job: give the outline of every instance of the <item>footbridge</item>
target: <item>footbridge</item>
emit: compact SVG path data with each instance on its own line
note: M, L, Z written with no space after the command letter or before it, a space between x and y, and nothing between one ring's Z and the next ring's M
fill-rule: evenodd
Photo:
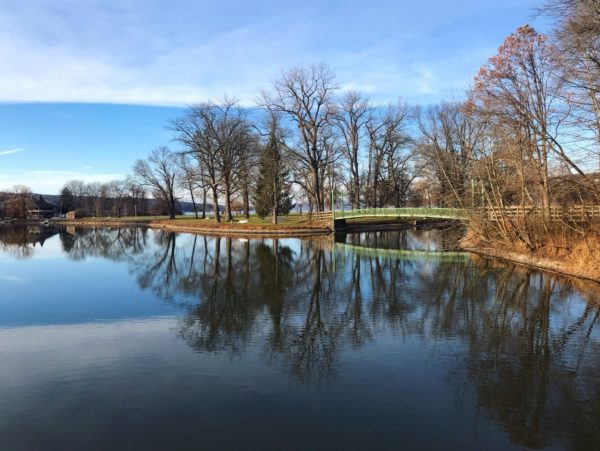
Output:
M346 210L338 210L306 214L306 219L312 221L324 221L333 223L335 229L337 230L346 228L346 220L352 219L369 218L394 219L404 219L416 221L421 220L451 220L464 221L468 220L467 210L455 208L438 208L420 207L418 208L369 208Z
M346 228L346 220L365 218L374 218L369 221L376 225L378 217L382 220L389 218L405 219L414 221L435 220L469 221L470 215L466 209L433 207L417 207L413 208L369 208L329 211L314 213L309 213L302 215L304 220L330 222L335 230L342 230ZM470 213L488 221L500 221L523 220L527 218L545 216L547 221L579 222L600 221L600 205L571 205L566 207L554 205L545 210L539 206L533 205L529 206L479 207Z

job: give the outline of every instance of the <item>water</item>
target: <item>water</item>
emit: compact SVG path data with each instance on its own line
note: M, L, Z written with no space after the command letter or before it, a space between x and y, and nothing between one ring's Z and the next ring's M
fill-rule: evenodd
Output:
M141 229L34 229L0 229L0 445L1 450L262 449L598 449L600 445L600 310L596 286L454 252L455 232L413 231L372 233L327 239L244 240L170 233Z

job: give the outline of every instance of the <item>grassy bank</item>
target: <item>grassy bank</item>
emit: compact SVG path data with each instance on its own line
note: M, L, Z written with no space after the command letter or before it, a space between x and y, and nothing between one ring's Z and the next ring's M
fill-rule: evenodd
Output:
M260 218L256 216L252 216L248 219L238 217L232 222L215 223L214 218L206 219L198 219L188 216L181 216L171 219L166 216L146 216L111 218L83 218L72 220L64 220L56 221L57 224L76 226L104 226L108 227L129 226L145 226L153 228L183 232L214 234L241 235L266 235L289 236L301 236L331 233L331 224L316 221L308 222L299 215L291 215L280 218L279 224L271 224L271 218Z
M74 220L62 220L56 222L65 225L90 226L123 226L142 225L156 228L187 232L262 235L290 235L327 234L333 232L331 221L307 221L305 216L296 214L278 217L278 224L272 224L270 217L263 218L253 215L249 218L236 217L233 222L227 222L215 223L214 218L196 219L187 215L171 219L166 216L146 216L111 218L82 218ZM347 220L348 231L377 230L395 230L414 227L414 223L408 219L402 220L391 218L372 217L374 218L356 218ZM436 220L419 221L420 226L427 227L445 227L456 224L452 221Z

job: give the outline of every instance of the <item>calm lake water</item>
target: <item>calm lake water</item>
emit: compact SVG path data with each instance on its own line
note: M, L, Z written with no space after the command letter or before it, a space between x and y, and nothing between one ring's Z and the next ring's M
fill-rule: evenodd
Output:
M142 229L43 229L36 228L0 229L0 450L263 449L474 449L600 449L600 305L596 286L452 251L457 232L409 231L350 235L333 240L267 239L246 240L169 233Z

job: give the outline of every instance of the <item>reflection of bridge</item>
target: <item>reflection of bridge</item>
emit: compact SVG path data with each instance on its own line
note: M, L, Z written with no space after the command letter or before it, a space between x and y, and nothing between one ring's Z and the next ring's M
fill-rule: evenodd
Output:
M306 214L306 220L334 222L334 229L343 229L346 225L346 220L350 219L365 218L392 218L415 220L459 220L463 221L469 219L466 210L455 208L438 208L418 207L416 208L369 208L359 209L330 211Z
M462 261L468 258L469 253L458 251L436 251L414 250L401 249L375 248L363 246L341 243L336 243L335 246L339 248L351 250L354 254L365 257L379 257L397 259L413 259L417 258L426 260L430 259L437 260L449 260L454 261L458 260Z

